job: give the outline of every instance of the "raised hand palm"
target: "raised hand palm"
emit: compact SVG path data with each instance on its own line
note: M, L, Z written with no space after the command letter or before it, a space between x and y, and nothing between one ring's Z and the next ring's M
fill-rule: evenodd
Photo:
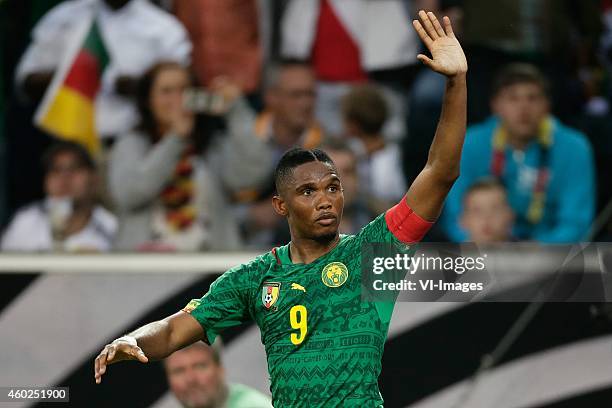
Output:
M420 53L417 58L427 65L433 70L441 74L448 76L465 73L467 70L467 62L460 44L454 35L450 21L447 16L444 19L444 28L442 27L433 13L426 13L420 10L419 16L422 21L414 20L413 25L419 36L425 44L432 55L431 59Z

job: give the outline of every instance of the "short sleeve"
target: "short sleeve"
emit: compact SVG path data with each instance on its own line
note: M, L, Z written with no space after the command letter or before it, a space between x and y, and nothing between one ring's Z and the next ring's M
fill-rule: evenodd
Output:
M380 215L362 229L358 235L360 241L364 243L397 243L398 241L405 244L409 244L419 242L430 229L433 223L425 220L416 214L408 205L404 196L400 202L385 213Z
M362 282L362 299L375 302L381 323L386 326L389 324L393 310L393 306L399 294L399 290L390 290L378 291L372 289L374 281L379 280L384 283L392 283L399 282L405 277L407 270L399 268L388 270L383 274L374 274L371 268L375 258L393 258L401 253L413 257L416 250L416 245L430 229L433 223L425 220L416 214L408 205L404 197L400 202L366 226L362 230L357 236L357 242L360 246Z
M213 282L208 292L201 299L193 299L181 310L192 315L202 326L206 334L207 341L212 344L219 333L224 329L238 325L250 319L249 304L251 289L251 282L248 264L238 266L227 271Z
M192 46L187 32L183 25L175 18L172 16L168 16L171 17L164 26L163 33L159 38L160 50L159 58L162 59L175 61L184 65L189 65L191 58Z
M15 71L15 80L20 86L29 74L40 71L53 70L57 68L65 54L67 49L65 44L70 44L69 39L75 34L74 30L76 25L75 21L80 21L86 17L82 7L75 7L73 2L67 2L58 5L45 14L32 30L32 41L23 55ZM70 16L79 17L71 20Z

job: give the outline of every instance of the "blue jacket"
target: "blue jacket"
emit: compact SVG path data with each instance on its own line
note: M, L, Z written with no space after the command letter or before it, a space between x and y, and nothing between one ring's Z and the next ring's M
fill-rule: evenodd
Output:
M551 243L565 243L583 241L594 217L596 196L594 161L591 148L585 136L578 131L563 125L557 120L553 119L552 142L549 161L550 178L546 191L546 198L543 216L539 223L534 225L528 222L526 216L531 200L534 183L538 172L541 148L537 141L530 142L523 154L508 147L505 153L505 169L502 175L502 180L507 189L509 203L516 215L516 223L513 231L516 238ZM442 220L443 228L451 240L458 242L466 240L467 236L459 224L464 193L474 183L483 177L492 176L491 169L493 133L500 121L496 117L492 117L483 122L468 128L461 162L461 174L448 196Z

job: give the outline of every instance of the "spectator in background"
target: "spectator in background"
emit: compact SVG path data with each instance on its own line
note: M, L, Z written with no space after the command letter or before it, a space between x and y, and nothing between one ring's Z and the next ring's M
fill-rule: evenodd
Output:
M184 28L174 17L144 0L75 0L64 2L55 7L41 19L33 30L32 41L22 58L16 70L16 83L33 102L40 100L65 54L70 51L75 35L86 21L95 17L110 55L110 62L103 76L101 89L96 102L96 121L99 135L103 138L111 138L130 130L138 121L137 111L131 97L135 88L136 79L141 76L148 67L161 60L171 60L183 64L188 64L191 46Z
M371 221L373 217L371 213L366 206L364 198L359 192L359 188L362 184L357 171L357 156L346 141L333 139L326 141L322 148L330 157L333 161L337 170L341 180L344 198L344 207L342 219L339 228L340 233L345 234L354 234Z
M264 110L256 119L253 125L253 131L256 137L267 142L274 153L275 162L279 160L283 153L290 148L297 146L312 148L319 146L323 139L323 131L315 119L314 112L316 101L316 88L314 74L309 64L296 61L286 60L270 67L267 75L264 99L265 105Z
M385 135L394 140L404 137L407 88L418 67L416 56L420 50L420 44L410 22L418 9L437 10L437 0L356 0L352 1L334 0L290 0L281 21L281 55L286 58L294 58L311 61L318 81L317 89L319 97L316 109L317 116L330 134L337 135L342 132L342 120L339 108L342 96L352 84L363 82L370 78L384 84L385 95L391 103L391 118L385 130Z
M117 226L115 217L96 203L97 187L97 176L94 162L85 149L81 146L72 142L60 141L51 146L44 156L43 163L45 174L44 188L46 196L44 201L32 204L18 211L5 232L2 241L2 251L34 251L103 252L111 249Z
M242 91L248 94L256 92L259 87L261 75L263 56L262 36L260 24L260 13L257 0L174 0L173 8L176 15L185 26L193 43L193 69L200 83L207 87L213 79L220 76L226 76L241 87Z
M506 190L503 185L497 180L493 178L486 178L472 184L467 190L463 198L463 211L460 217L460 222L467 235L467 241L474 242L478 244L486 244L504 242L508 242L512 240L512 228L514 220L514 214L508 203Z
M266 109L251 122L245 122L245 126L250 126L253 139L265 144L272 158L269 162L262 160L259 166L267 172L268 177L259 188L242 190L238 196L239 201L246 203L242 211L241 217L247 239L252 246L265 247L277 242L283 242L289 232L283 218L275 213L269 202L274 192L273 173L275 165L286 150L298 146L310 149L318 147L323 141L324 137L323 131L314 118L314 108L316 100L315 77L310 65L294 61L284 61L268 69L264 99Z
M471 63L468 75L468 107L469 121L481 121L489 115L487 103L495 73L499 67L512 62L523 62L535 64L551 81L551 97L553 112L563 120L580 112L588 96L585 81L592 76L592 71L597 65L594 52L602 29L601 14L596 1L553 0L531 0L527 1L505 0L492 1L470 0L460 0L463 13L463 41L466 45L466 54Z
M546 80L535 67L523 64L514 64L503 68L494 84L491 107L495 114L484 122L468 128L461 163L461 174L448 197L443 221L448 236L454 241L466 240L466 232L460 227L459 218L462 211L462 199L468 187L481 177L490 176L498 178L507 189L509 202L516 215L516 222L513 234L517 239L527 239L550 243L575 242L584 239L594 216L596 198L593 155L589 144L584 135L573 129L565 126L549 114L549 105Z
M170 62L156 64L143 77L138 90L138 105L143 121L137 129L122 136L112 149L109 170L110 192L116 204L120 220L120 227L115 247L124 250L196 251L203 249L236 249L240 247L238 227L233 215L229 195L233 191L259 185L267 175L266 167L261 164L271 162L266 146L253 136L248 124L253 122L253 114L240 96L240 88L221 78L211 84L211 91L221 97L225 107L228 135L213 134L205 127L211 119L196 114L184 106L184 92L194 85L187 70L177 63Z
M188 408L272 408L270 398L256 390L241 384L227 384L225 376L225 371L221 361L217 340L213 346L209 346L201 342L197 342L172 354L164 360L165 371L170 390L183 407Z
M360 184L359 194L365 198L366 204L372 215L379 214L392 206L401 199L407 189L401 166L401 153L399 147L396 143L385 141L382 131L384 125L388 118L388 108L384 96L375 86L366 84L353 87L343 98L341 102L341 108L345 134L355 139L358 152L358 170L361 183Z

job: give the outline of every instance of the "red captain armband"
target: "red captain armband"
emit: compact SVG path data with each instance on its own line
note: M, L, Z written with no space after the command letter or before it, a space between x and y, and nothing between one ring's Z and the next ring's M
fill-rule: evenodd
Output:
M399 203L387 211L385 215L385 220L390 231L399 241L406 243L414 243L421 240L429 230L434 223L423 219L412 210L408 205L405 196Z

